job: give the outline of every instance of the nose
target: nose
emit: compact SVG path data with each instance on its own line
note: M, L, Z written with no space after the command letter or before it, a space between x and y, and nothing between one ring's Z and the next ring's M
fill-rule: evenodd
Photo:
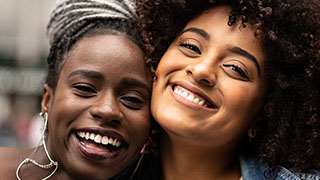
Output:
M108 124L109 125L115 126L119 125L123 121L124 117L123 113L122 113L115 95L112 94L112 93L108 93L103 95L102 94L99 96L95 98L97 98L93 105L90 108L90 114L96 119L98 119Z
M214 71L214 65L210 59L198 59L197 61L191 64L187 65L186 69L185 70L186 74L190 76L197 82L201 84L203 84L207 86L213 87L216 81L216 74Z

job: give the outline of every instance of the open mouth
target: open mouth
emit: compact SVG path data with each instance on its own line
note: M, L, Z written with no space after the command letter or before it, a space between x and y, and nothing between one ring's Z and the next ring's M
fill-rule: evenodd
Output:
M174 93L182 97L192 103L199 106L205 107L206 108L215 109L218 107L215 104L206 98L200 95L190 91L178 85L172 85L172 89Z
M127 145L122 139L115 137L105 135L94 132L84 131L76 131L76 136L79 141L80 141L81 145L89 149L91 154L108 153L119 151L127 146Z

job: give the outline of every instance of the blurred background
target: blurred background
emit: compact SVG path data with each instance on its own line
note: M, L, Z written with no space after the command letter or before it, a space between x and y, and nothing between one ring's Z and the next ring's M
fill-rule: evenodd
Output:
M38 115L40 111L40 104L42 96L42 84L44 83L46 58L49 50L48 40L46 36L46 26L49 20L49 16L55 4L55 0L0 0L0 146L17 147L30 147L38 144L40 140L42 118Z

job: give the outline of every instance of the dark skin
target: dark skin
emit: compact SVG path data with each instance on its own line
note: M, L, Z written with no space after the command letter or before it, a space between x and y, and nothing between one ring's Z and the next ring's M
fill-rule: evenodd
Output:
M68 54L63 62L56 88L54 90L45 83L42 104L42 112L48 112L48 131L47 148L52 159L59 163L58 171L49 179L108 179L117 174L131 162L138 154L148 135L150 124L150 116L149 105L151 89L151 76L143 58L143 53L139 47L123 34L113 33L84 38L78 41ZM33 149L18 149L0 148L1 156L0 172L2 177L6 179L16 179L15 172L18 165L32 153ZM111 137L119 143L120 150L113 151L101 146L101 143L95 142L79 137L78 132L89 132L98 135ZM52 172L53 168L49 170L43 170L31 164L22 166L19 174L22 179L30 178L35 179L42 179ZM31 158L41 164L49 163L41 146Z
M227 25L229 6L217 6L210 9L188 23L182 32L170 46L161 59L156 71L157 80L153 83L152 106L151 104L152 115L162 128L160 149L162 160L163 180L181 180L185 179L204 180L218 179L237 180L241 177L239 163L237 157L237 149L242 137L259 119L259 113L263 105L266 93L265 64L265 55L260 40L254 36L254 27L250 26L241 31L238 23L231 27Z
M156 61L160 59L174 40L178 37L188 22L198 16L205 10L209 9L219 4L231 5L228 24L230 27L241 22L241 29L245 29L249 26L255 26L255 36L263 42L267 57L265 70L268 81L268 89L261 115L261 120L258 125L263 128L256 128L256 137L250 142L246 133L243 137L241 145L241 151L256 156L259 160L268 164L269 172L276 171L279 165L289 168L296 168L306 172L312 169L320 170L320 145L320 134L319 129L320 123L319 112L320 106L319 83L320 73L319 69L320 9L319 0L300 0L296 1L286 0L212 0L137 0L138 12L142 18L141 23L145 43L148 48L146 55L152 60Z

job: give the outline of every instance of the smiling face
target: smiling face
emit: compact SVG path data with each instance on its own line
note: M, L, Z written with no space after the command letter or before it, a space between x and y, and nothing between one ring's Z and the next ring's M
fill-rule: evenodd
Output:
M132 161L136 157L147 138L150 126L150 112L149 107L151 84L151 75L145 64L143 57L143 53L140 48L126 37L119 34L107 34L81 39L68 54L62 67L55 92L45 84L45 92L42 104L42 112L48 112L48 140L47 145L51 157L59 162L59 168L62 168L76 179L80 178L89 179L107 179L118 173Z
M151 110L155 119L170 136L186 142L184 143L215 148L229 146L235 147L242 136L254 122L258 118L258 114L261 108L265 94L266 88L264 68L264 56L261 43L254 35L254 29L249 25L240 31L238 23L232 26L227 25L230 8L226 6L218 6L207 11L195 19L189 22L182 32L170 46L160 61L156 73L157 79L154 83L153 88Z

